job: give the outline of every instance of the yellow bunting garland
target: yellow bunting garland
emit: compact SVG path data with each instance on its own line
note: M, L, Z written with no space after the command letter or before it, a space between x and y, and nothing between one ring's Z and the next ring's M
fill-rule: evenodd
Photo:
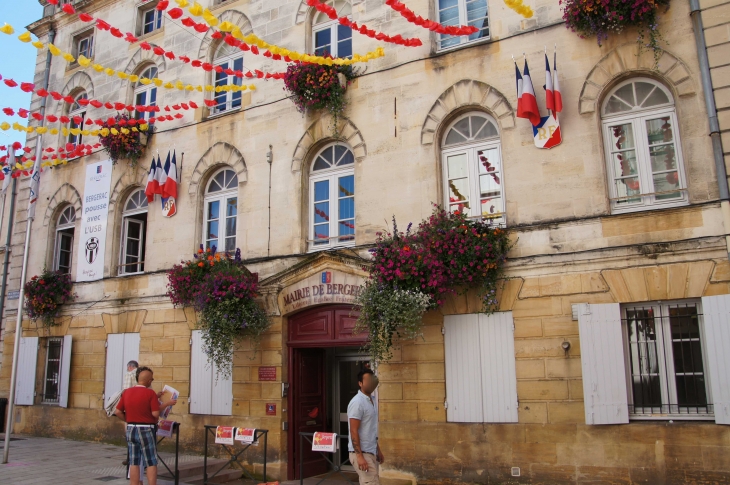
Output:
M522 0L504 0L504 2L508 7L524 17L525 18L531 18L534 14L534 13L531 7L524 5Z
M31 36L30 32L27 31L24 33L17 37L22 42L27 43L31 41Z
M13 27L6 23L5 23L3 27L0 27L0 32L4 33L5 34L10 35L14 33L14 31Z

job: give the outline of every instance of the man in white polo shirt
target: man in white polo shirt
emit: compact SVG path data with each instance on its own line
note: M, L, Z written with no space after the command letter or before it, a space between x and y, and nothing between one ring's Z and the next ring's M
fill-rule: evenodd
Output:
M348 406L349 434L349 445L348 443L350 461L355 467L359 477L359 484L364 485L380 485L379 478L379 467L385 460L378 443L378 412L373 399L372 394L379 384L378 379L370 369L362 369L358 375L358 382L360 389L358 393L350 402Z

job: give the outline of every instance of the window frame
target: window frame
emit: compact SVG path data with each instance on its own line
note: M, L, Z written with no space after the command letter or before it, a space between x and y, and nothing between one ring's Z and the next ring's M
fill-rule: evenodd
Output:
M710 381L709 366L705 336L702 303L700 299L684 299L667 301L654 301L621 305L621 329L623 338L625 374L628 395L629 421L654 420L684 420L715 421L715 413L706 408L705 412L691 412L688 408L699 408L700 406L685 406L687 412L679 412L682 407L678 404L676 380L677 374L675 364L673 342L671 332L671 322L668 310L672 307L692 305L696 307L698 322L700 349L702 353L703 376L704 380L707 407L714 407ZM641 407L642 411L638 413L634 403L634 391L631 342L628 329L628 311L649 308L655 310L653 320L659 322L656 326L657 330L656 348L659 383L662 403L657 412L655 407ZM661 411L665 406L670 408L670 412L665 413ZM677 412L671 412L673 406L677 406Z
M85 90L74 96L74 102L69 111L68 116L71 120L69 126L69 134L67 138L67 143L71 143L75 145L79 145L83 144L83 134L76 135L70 134L70 129L74 129L77 128L84 131L84 122L86 121L87 107L78 104L78 99L88 99L88 95ZM81 116L82 121L78 126L72 119L75 116Z
M612 214L621 214L684 206L689 204L688 186L675 103L673 94L661 83L651 78L643 77L633 77L616 85L608 93L601 104L601 128L604 141L603 145L610 206ZM679 186L676 191L682 195L678 198L658 200L655 190L646 121L668 116L672 132ZM648 108L637 108L615 114L604 114L606 105L615 92L625 86L637 82L650 83L663 91L670 101L670 103ZM634 142L633 150L636 154L637 175L633 176L617 176L614 165L612 144L613 138L612 127L623 124L631 125ZM640 194L623 196L619 194L616 185L621 178L638 178ZM620 205L622 199L630 201L634 199L641 199L640 202Z
M449 199L450 190L449 186L448 157L464 153L467 157L469 196L468 201L470 205L468 217L473 219L492 220L501 227L506 227L507 223L506 214L506 201L505 180L502 161L501 136L499 125L493 117L483 112L478 111L466 113L455 119L444 132L442 139L442 186L444 201L444 208L450 211L452 203ZM480 172L477 158L479 152L488 150L497 150L498 158L496 173L501 177L499 197L502 201L503 212L488 216L483 216L481 208L481 191L479 183ZM476 116L481 117L492 123L497 130L498 136L481 140L473 140L444 147L446 138L457 123L467 118Z
M45 340L46 348L44 366L44 377L42 382L41 399L41 404L48 405L60 405L62 375L64 341L63 337L50 337ZM47 396L46 391L49 380L50 356L51 343L57 344L59 348L59 353L57 361L57 365L55 383L57 387L55 399L48 399Z
M118 276L129 276L143 274L145 273L145 265L147 236L146 231L148 226L149 206L144 190L140 188L132 192L125 200L122 216L120 246L120 253L118 271ZM136 262L126 263L128 255L127 251L127 240L129 233L129 229L130 221L140 224L140 253ZM141 194L142 200L147 204L127 211L127 206L132 199L136 194ZM145 220L135 219L134 216L139 216L143 214L147 216ZM136 266L137 271L126 271L126 268Z
M53 265L54 271L60 271L60 254L63 237L70 237L70 245L68 273L63 274L71 274L73 267L73 256L75 232L76 212L75 208L71 205L68 205L61 213L58 217L55 232L54 242ZM73 220L71 221L65 213L70 210L73 211ZM65 216L66 216L68 222L60 225L60 219Z
M94 43L95 39L95 31L92 27L92 29L85 30L73 36L73 51L74 57L78 59L79 56L82 55L89 59L93 59L94 55L95 47ZM81 50L81 43L86 40L88 40L89 45L87 49L84 51ZM78 64L78 61L75 61L75 64Z
M219 243L216 247L216 252L235 252L237 239L239 210L238 211L239 197L238 190L239 184L238 179L238 175L233 168L226 166L214 172L207 181L205 192L203 210L202 243L204 248L208 248L208 242L213 240L208 237L208 223L212 221L209 217L209 204L215 202L219 203L218 221L219 233L216 239ZM224 188L219 192L209 193L211 185L219 174L229 171L235 176L236 183L234 188ZM221 235L220 236L221 227L225 232L227 229L227 221L230 217L235 219L235 228L233 236L223 235L224 244L224 248L222 251L220 245ZM228 206L230 199L235 199L236 214L232 217L227 216L227 212L225 210ZM233 246L232 250L225 250L226 239L233 238ZM225 219L222 224L221 219Z
M309 252L314 252L336 248L351 247L356 245L357 231L357 191L355 175L355 168L356 160L353 151L350 146L340 142L335 142L328 144L317 152L310 165L308 211L309 215L307 247ZM338 179L344 176L352 176L354 189L353 196L355 207L353 212L354 232L350 240L340 241L340 237L348 237L339 235L339 208ZM315 202L314 198L315 190L315 183L326 180L329 182L329 193L327 201L330 205L329 234L329 242L325 244L315 244ZM342 146L352 154L354 163L339 167L329 168L314 172L314 163L323 152L337 145Z
M350 54L344 58L352 58L353 52L353 32L350 27L342 26L338 20L327 19L326 21L316 23L317 17L324 14L314 9L312 20L312 47L311 52L315 55L324 55L324 53L317 54L317 33L330 30L330 51L327 52L334 58L339 58L339 45L340 41L339 34L339 27L341 26L350 29ZM352 20L352 13L345 15L348 19ZM331 6L337 8L335 0ZM352 12L352 4L350 4L350 12ZM350 1L344 1L345 6ZM325 3L329 5L329 1L325 0ZM338 18L342 16L338 13Z
M139 7L138 21L139 23L138 36L143 37L148 36L160 31L164 28L164 12L156 9L157 3L159 2L149 2L151 3L146 3ZM152 25L153 29L148 32L145 32L145 28L148 23L146 17L148 13L153 13Z
M159 93L156 84L152 83L145 85L138 81L134 86L133 95L133 102L134 106L158 106L157 97ZM156 65L148 65L141 73L140 78L146 78L151 79L155 78L159 75L159 71ZM155 115L147 111L143 113L136 111L134 116L139 119L140 118L148 119ZM146 96L144 103L138 102L138 96L143 94ZM154 93L155 101L150 101ZM150 72L149 76L145 75ZM151 74L154 70L154 75Z
M439 52L455 49L470 44L491 40L491 25L489 0L485 0L487 9L485 17L487 21L487 32L485 36L481 36L475 39L470 39L470 36L451 36L444 34L440 34L436 33L436 50ZM477 0L457 0L457 5L459 13L458 21L457 25L468 25L468 15L467 2L475 1ZM440 14L441 10L440 5L441 0L436 0L435 7L435 13L436 21L441 23ZM453 39L458 39L458 43L446 46L442 45L444 40L450 40ZM483 27L476 33L479 33L485 28Z
M241 110L243 106L243 92L223 91L212 93L212 99L216 101L216 104L210 108L210 115L215 116ZM222 42L215 49L213 63L214 67L221 66L224 64L228 65L230 69L236 71L235 66L236 61L241 60L241 70L244 70L245 62L243 52L236 51L220 57L215 57L220 49L225 49L230 46ZM220 73L212 71L212 85L217 86L234 85L243 86L243 79L235 76L225 74L225 78L217 79ZM239 106L233 106L237 102ZM223 98L223 102L218 101ZM226 81L220 84L217 83Z

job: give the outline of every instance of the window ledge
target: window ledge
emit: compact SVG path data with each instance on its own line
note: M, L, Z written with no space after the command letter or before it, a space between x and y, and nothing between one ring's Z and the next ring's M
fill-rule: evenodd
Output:
M138 276L146 274L143 270L142 272L130 273L121 273L116 276L116 277L121 278L127 277Z
M459 44L454 46L450 46L445 48L436 48L435 54L443 54L453 52L462 49L495 42L499 41L499 38L494 38L490 36L490 37L480 39Z
M352 243L333 245L326 246L322 247L309 247L306 253L313 253L325 251L330 250L334 250L350 248L356 246L356 243L353 241Z
M622 215L634 213L677 208L686 207L691 205L688 200L685 199L677 202L648 205L633 207L628 207L617 209L615 207L611 207L611 215Z
M165 24L160 28L146 34L141 34L143 35L138 36L138 41L131 45L133 49L139 47L139 43L144 41L148 41L158 36L164 36L165 28Z
M222 117L224 116L242 111L242 107L238 107L232 109L223 111L213 114L212 113L208 115L206 119L212 119ZM208 109L212 110L212 107Z
M714 414L629 414L629 421L704 421L715 421L715 417Z

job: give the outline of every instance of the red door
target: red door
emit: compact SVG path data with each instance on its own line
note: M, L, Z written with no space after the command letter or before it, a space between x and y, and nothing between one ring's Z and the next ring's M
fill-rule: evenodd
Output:
M295 478L300 478L300 458L303 463L303 477L311 477L328 472L328 466L323 454L311 452L311 444L304 438L303 443L303 456L299 449L300 441L299 432L312 433L319 431L327 431L326 387L325 378L325 350L320 348L303 348L294 350L294 361L295 371L293 391L297 397L293 411L295 436L294 450Z

